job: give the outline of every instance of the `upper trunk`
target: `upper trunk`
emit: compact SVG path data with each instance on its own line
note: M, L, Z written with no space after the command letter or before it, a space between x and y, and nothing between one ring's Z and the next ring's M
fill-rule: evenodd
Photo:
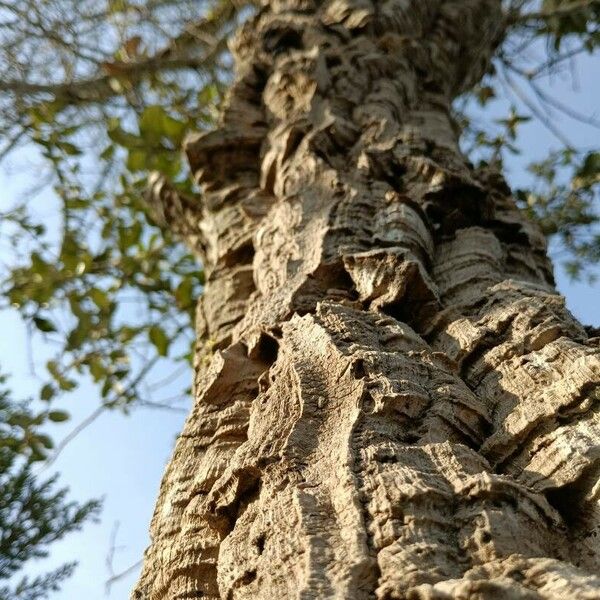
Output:
M555 292L542 234L519 213L501 176L474 169L460 153L451 110L452 99L481 78L504 31L500 0L274 0L241 30L233 47L238 71L218 130L190 140L187 154L204 192L200 202L179 199L167 189L157 189L166 219L200 251L209 279L199 303L195 403L165 476L152 525L152 539L135 599L248 598L599 598L600 580L592 575L600 566L598 488L600 426L596 388L600 378L600 361L594 345Z

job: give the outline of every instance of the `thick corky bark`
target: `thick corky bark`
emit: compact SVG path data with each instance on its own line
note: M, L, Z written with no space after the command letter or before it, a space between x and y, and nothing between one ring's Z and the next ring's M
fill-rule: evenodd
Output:
M190 139L186 153L204 192L201 200L179 199L158 183L154 194L163 204L162 215L202 256L209 279L199 303L195 403L164 478L152 526L152 540L134 598L148 600L207 598L552 599L600 598L600 444L598 343L571 316L554 288L543 237L516 209L509 190L499 174L475 170L459 151L450 109L453 98L479 80L504 33L500 0L274 0L244 27L233 44L238 73L217 131Z

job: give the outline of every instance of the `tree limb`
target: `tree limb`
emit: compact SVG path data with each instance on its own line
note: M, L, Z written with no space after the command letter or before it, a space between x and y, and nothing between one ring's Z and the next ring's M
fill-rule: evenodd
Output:
M104 66L104 70L110 70L112 73L104 73L82 80L65 83L47 84L13 80L0 80L0 92L6 92L21 97L33 96L41 94L48 94L69 104L75 104L81 102L99 102L121 93L113 87L115 80L124 79L134 83L146 76L160 71L185 69L198 67L208 60L224 47L224 40L219 43L210 54L200 58L188 57L167 58L155 57L142 61L129 63L125 62L111 63Z
M579 0L566 5L557 7L551 10L543 10L520 14L518 13L515 14L508 20L512 23L520 23L537 20L543 20L555 17L565 16L583 9L597 7L599 6L597 0Z
M83 102L101 102L122 93L116 84L121 79L135 84L146 76L162 71L189 69L201 67L226 49L227 40L225 35L214 37L220 24L230 19L235 9L232 3L224 3L222 8L210 18L202 21L192 28L187 28L178 36L172 39L167 46L149 58L130 62L123 61L107 62L100 65L101 70L93 76L69 82L51 83L35 83L22 80L0 80L0 91L22 98L40 95L49 95L68 104L75 104ZM200 57L182 51L199 47L192 42L199 42L206 52Z

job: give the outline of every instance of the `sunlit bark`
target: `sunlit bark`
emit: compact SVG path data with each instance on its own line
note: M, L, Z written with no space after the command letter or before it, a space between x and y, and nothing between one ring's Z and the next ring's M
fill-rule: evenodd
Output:
M479 81L505 31L500 0L272 0L240 31L233 46L238 72L218 129L188 142L189 161L205 192L200 200L181 200L158 186L166 220L199 249L209 277L199 305L195 403L164 478L152 526L152 541L134 597L143 600L209 598L446 598L600 598L599 493L600 422L597 386L600 378L597 344L574 319L555 290L543 236L518 211L500 174L475 169L460 152L450 108L454 97Z

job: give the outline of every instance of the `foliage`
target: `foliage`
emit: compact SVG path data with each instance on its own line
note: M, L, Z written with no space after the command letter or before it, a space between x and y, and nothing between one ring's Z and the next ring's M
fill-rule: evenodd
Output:
M4 153L21 145L21 152L41 156L41 194L56 204L54 220L44 221L30 196L0 213L4 239L11 245L13 257L1 285L5 304L18 310L30 329L57 345L56 357L47 363L48 382L39 390L41 399L48 401L77 387L81 375L87 375L100 386L103 406L127 409L134 400L150 402L147 379L162 359L169 356L173 365L191 360L193 300L200 292L204 277L196 260L170 234L154 223L142 198L148 172L159 171L177 187L189 192L190 182L179 150L186 131L211 127L227 74L225 41L235 21L232 2L199 3L170 0L83 2L76 0L52 0L41 5L33 2L8 3L0 12L5 69L1 76ZM189 391L181 388L171 399L184 396Z
M44 460L52 446L52 441L40 428L47 422L63 422L67 416L63 411L49 410L34 413L27 404L13 402L5 386L5 377L0 376L0 474L0 600L39 600L58 590L61 584L74 571L75 563L66 564L48 573L32 578L18 576L28 561L47 556L49 546L70 532L80 529L83 524L96 516L100 504L95 501L80 504L67 500L67 489L56 489L57 475L42 482L33 472L32 463Z
M600 152L578 153L569 149L550 154L545 160L531 164L529 168L538 183L537 188L528 190L516 189L516 196L522 207L539 222L545 235L554 239L562 253L567 255L564 265L570 275L575 278L579 277L588 264L597 264L600 260L600 235L595 226L598 220L596 194L600 176ZM563 177L561 181L560 173L567 173ZM593 272L589 278L595 278Z
M61 393L74 391L82 375L90 377L100 387L103 406L127 409L134 404L155 403L147 381L157 366L186 364L191 357L194 300L201 291L204 277L195 258L167 231L154 222L142 197L149 172L160 171L174 186L197 195L201 192L192 188L179 149L187 131L211 128L231 72L226 42L236 24L246 15L252 2L220 0L25 0L2 3L0 10L1 67L0 72L0 131L5 142L0 157L8 161L24 155L40 156L39 190L2 212L3 237L13 249L1 288L6 305L16 308L31 330L56 345L56 356L47 363L47 382L40 389L40 399L50 403ZM456 107L465 128L464 145L479 160L499 162L520 150L523 129L531 119L538 119L554 132L560 145L531 167L528 184L516 192L523 209L539 220L547 235L556 239L572 276L592 272L600 254L597 206L598 176L597 148L573 148L549 114L550 110L599 125L554 101L546 86L547 75L559 72L577 55L594 53L598 45L600 0L514 0L505 2L509 36L498 53L493 72ZM40 206L52 206L52 219L40 218ZM501 109L490 110L503 97Z
M538 222L549 239L553 256L573 279L587 277L590 281L595 279L600 253L600 226L598 148L581 148L572 143L560 126L561 122L577 121L600 131L600 121L591 116L579 113L555 98L552 92L552 78L566 75L573 77L574 59L584 55L596 57L600 41L600 0L514 0L506 3L507 20L511 28L508 37L498 52L491 71L478 86L457 104L458 118L463 128L463 141L466 151L475 159L502 167L507 157L520 155L527 124L536 121L542 124L557 141L558 147L550 148L546 156L527 165L527 187L520 185L514 191L519 206Z

